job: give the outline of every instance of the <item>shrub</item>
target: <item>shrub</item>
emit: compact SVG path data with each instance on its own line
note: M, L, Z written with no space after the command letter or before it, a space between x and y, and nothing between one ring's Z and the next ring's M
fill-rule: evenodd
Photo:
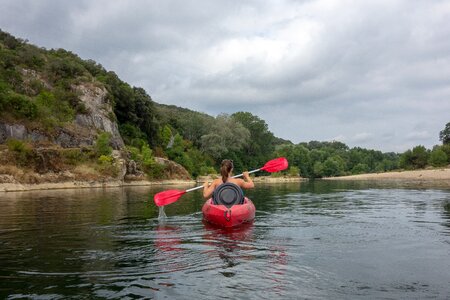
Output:
M430 164L435 167L441 167L447 165L447 161L448 159L447 155L443 150L439 148L435 148L430 154L429 161Z
M149 177L154 178L161 178L164 174L165 166L160 164L156 163L154 159L153 153L148 144L144 143L140 149L132 146L127 146L127 148L130 153L131 159L135 161Z
M300 172L299 168L295 166L293 166L289 168L288 173L289 176L299 176Z
M97 165L96 169L104 175L109 176L117 176L117 175L119 171L118 167L114 164L114 159L112 156L108 155L100 155L100 156L97 161L98 161L98 165Z
M75 61L67 58L56 58L52 60L49 65L50 67L50 72L52 73L53 81L55 82L62 78L72 78L83 75L85 70L83 66L79 64Z
M43 56L38 48L30 45L25 46L27 47L23 47L18 51L17 52L18 58L19 58L22 64L24 64L29 67L34 68L38 68L42 67L45 63L45 60Z
M213 167L207 166L202 166L200 169L200 175L206 176L207 175L213 174L217 174L217 172Z
M53 93L44 91L39 94L36 99L36 104L39 112L39 116L44 120L52 120L52 122L48 122L56 124L60 122L67 122L72 120L75 115L74 111L67 102L62 99L57 99Z
M9 150L15 152L26 152L29 148L30 147L23 142L23 141L16 139L8 139L7 143L8 149Z
M59 87L55 88L53 92L55 96L56 99L60 102L62 102L70 106L68 107L78 113L85 114L87 113L87 109L84 103L80 100L79 95L75 92L71 90L70 85L69 87L64 89L64 88ZM71 113L74 115L74 112Z
M73 165L77 165L86 161L87 159L86 155L81 151L81 149L76 148L74 149L63 149L61 153L62 155L65 159L68 164Z
M150 172L146 173L150 176L150 178L158 179L162 178L164 174L165 166L161 164L155 163L152 167L150 171Z
M270 176L276 178L282 177L283 176L283 172L273 172L275 173L271 173Z
M38 110L36 104L31 101L29 97L11 92L8 94L6 94L2 101L2 108L6 111L12 113L15 117L20 118L35 119L37 115Z
M27 90L26 89L26 94L30 96L35 96L41 93L45 88L44 84L39 80L37 79L31 79L28 84L29 86Z
M97 156L99 157L103 155L109 156L112 152L112 148L110 145L110 139L111 135L106 132L102 132L104 133L99 134L95 143L94 150Z
M152 150L149 148L148 144L144 144L141 148L142 163L144 168L151 168L155 163L154 158L152 154Z
M18 165L23 166L27 166L30 159L32 155L32 151L31 147L27 144L20 140L14 139L8 139L7 144L8 150L14 153L14 157Z
M102 155L98 158L98 162L103 165L107 165L112 163L114 161L113 157L112 157L108 155Z

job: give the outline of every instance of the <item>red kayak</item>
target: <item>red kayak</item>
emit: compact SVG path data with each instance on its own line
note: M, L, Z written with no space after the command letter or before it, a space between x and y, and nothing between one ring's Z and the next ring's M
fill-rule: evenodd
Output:
M238 226L242 224L252 222L255 217L255 207L252 201L246 197L245 197L242 204L238 204L232 205L229 209L227 206L220 204L214 204L212 198L206 201L202 208L203 216L206 221L215 225L228 228Z

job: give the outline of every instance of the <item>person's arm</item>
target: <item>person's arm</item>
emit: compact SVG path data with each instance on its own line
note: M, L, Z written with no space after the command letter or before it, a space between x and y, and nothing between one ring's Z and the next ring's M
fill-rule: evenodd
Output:
M244 181L243 179L241 187L247 189L249 189L254 188L254 184L248 172L246 171L247 172L243 172Z
M209 186L209 182L207 180L203 185L203 196L205 199L209 199L212 195L214 191L216 184L217 186L215 179Z

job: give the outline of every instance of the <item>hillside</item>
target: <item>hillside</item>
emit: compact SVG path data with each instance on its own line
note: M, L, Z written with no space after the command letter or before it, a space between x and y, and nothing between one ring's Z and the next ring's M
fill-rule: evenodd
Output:
M157 130L142 119L149 117L153 110L151 98L141 89L132 88L121 80L112 72L108 72L95 62L82 60L74 54L64 50L45 50L29 44L4 32L0 33L0 183L35 183L77 180L98 181L132 179L139 180L155 178L171 178L190 179L190 174L176 163L159 163L153 159L152 153L147 143L143 142L139 149L126 146L119 129L120 120L128 121L127 114L132 114L134 123L141 125L144 129L142 135L153 135ZM137 107L123 109L126 103L137 105ZM145 176L144 172L150 169L154 170ZM178 170L177 175L170 171L174 168Z

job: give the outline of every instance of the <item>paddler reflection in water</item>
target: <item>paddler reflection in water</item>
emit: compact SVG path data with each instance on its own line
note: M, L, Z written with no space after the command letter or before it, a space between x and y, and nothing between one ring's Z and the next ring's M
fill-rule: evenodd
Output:
M250 177L248 172L243 172L243 179L237 178L232 178L232 174L234 166L233 165L233 161L228 159L224 159L221 164L221 170L220 170L222 178L215 179L211 184L207 181L203 184L204 189L203 190L203 195L205 199L209 199L213 194L215 189L219 186L224 183L233 183L241 188L245 189L249 189L254 187L254 183Z

